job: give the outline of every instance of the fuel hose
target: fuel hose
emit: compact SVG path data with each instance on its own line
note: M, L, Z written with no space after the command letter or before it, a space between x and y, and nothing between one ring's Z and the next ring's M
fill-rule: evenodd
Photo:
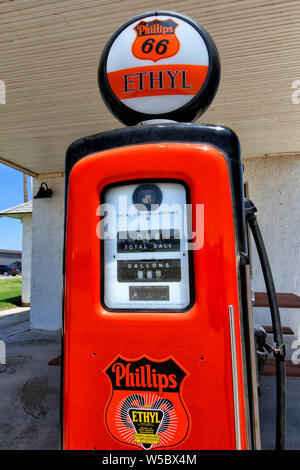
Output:
M283 339L279 309L273 278L264 242L258 223L256 215L257 209L251 200L245 198L245 212L247 221L254 239L260 262L264 278L269 303L274 339L274 344L273 351L275 359L276 373L276 435L275 450L283 450L285 446L286 420L286 363L285 365L286 349Z

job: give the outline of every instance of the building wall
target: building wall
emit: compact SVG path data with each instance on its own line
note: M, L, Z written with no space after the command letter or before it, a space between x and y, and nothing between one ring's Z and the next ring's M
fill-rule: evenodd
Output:
M62 304L62 269L63 247L64 205L64 177L60 174L56 175L44 175L43 178L35 178L33 185L33 194L34 196L37 192L41 182L45 181L53 192L52 197L43 199L33 199L32 232L32 268L31 291L31 328L50 330L55 330L61 328Z
M261 158L253 158L244 160L244 179L248 182L249 198L253 200L258 210L257 216L267 250L277 292L300 294L300 223L299 212L300 190L300 158L288 156L284 157L267 157ZM282 326L290 326L294 331L296 336L300 336L300 309L281 309ZM266 291L262 274L255 248L253 241L252 243L253 263L254 267L252 285L255 291ZM268 309L260 308L254 308L254 320L260 324L271 325L270 315Z
M10 264L16 261L21 261L22 256L22 252L20 250L20 252L2 253L0 253L0 263L1 265L6 264Z
M32 213L23 215L21 220L22 222L22 304L25 306L30 304L31 278L31 266L32 244Z

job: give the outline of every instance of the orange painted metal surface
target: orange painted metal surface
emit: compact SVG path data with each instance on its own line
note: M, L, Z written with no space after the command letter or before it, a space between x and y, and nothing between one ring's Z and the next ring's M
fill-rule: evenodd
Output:
M225 158L217 149L202 144L159 143L118 148L93 154L79 161L72 169L69 182L65 262L64 363L63 425L63 449L137 449L136 445L120 442L110 431L111 412L114 395L107 371L116 359L120 364L113 369L123 370L121 363L131 363L145 357L151 359L159 372L162 363L170 358L185 374L177 397L183 408L177 419L177 440L171 440L164 448L196 450L201 449L236 449L230 330L228 309L231 304L234 308L234 314L239 400L238 406L241 441L241 448L246 449L246 423L240 327L235 237L229 174ZM107 184L150 178L183 180L189 186L192 205L204 203L204 244L201 250L193 251L195 303L189 311L179 313L161 312L141 313L107 312L100 302L101 278L101 245L97 233L101 192ZM164 395L163 391L153 393L171 399L175 378L168 376L169 391ZM147 380L146 374L150 369L140 363L138 370L143 380ZM137 404L133 405L132 420L139 417Z

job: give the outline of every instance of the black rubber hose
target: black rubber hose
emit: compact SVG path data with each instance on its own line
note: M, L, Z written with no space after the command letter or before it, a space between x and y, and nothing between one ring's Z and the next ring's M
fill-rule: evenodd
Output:
M275 287L265 246L257 220L255 213L257 211L252 201L246 199L245 202L246 217L250 227L256 246L262 269L268 297L272 322L275 346L274 352L276 368L276 437L275 450L283 450L285 446L286 420L286 376L285 353L285 346L283 342L283 337L282 333L280 316Z

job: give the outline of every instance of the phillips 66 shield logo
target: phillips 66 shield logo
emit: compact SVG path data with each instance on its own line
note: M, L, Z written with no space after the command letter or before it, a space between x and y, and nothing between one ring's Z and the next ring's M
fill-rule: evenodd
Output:
M144 60L151 60L155 62L159 61L159 60L174 56L178 51L180 46L179 41L175 33L176 28L178 27L178 23L172 19L163 20L156 19L149 21L142 20L133 28L135 31L137 36L132 46L132 53L136 58Z
M176 446L183 442L189 433L189 415L183 403L181 392L182 383L188 373L172 358L161 361L156 361L145 356L135 360L129 360L119 356L105 371L112 385L112 394L106 408L105 415L105 423L108 431L113 438L125 444L138 447L143 450Z

